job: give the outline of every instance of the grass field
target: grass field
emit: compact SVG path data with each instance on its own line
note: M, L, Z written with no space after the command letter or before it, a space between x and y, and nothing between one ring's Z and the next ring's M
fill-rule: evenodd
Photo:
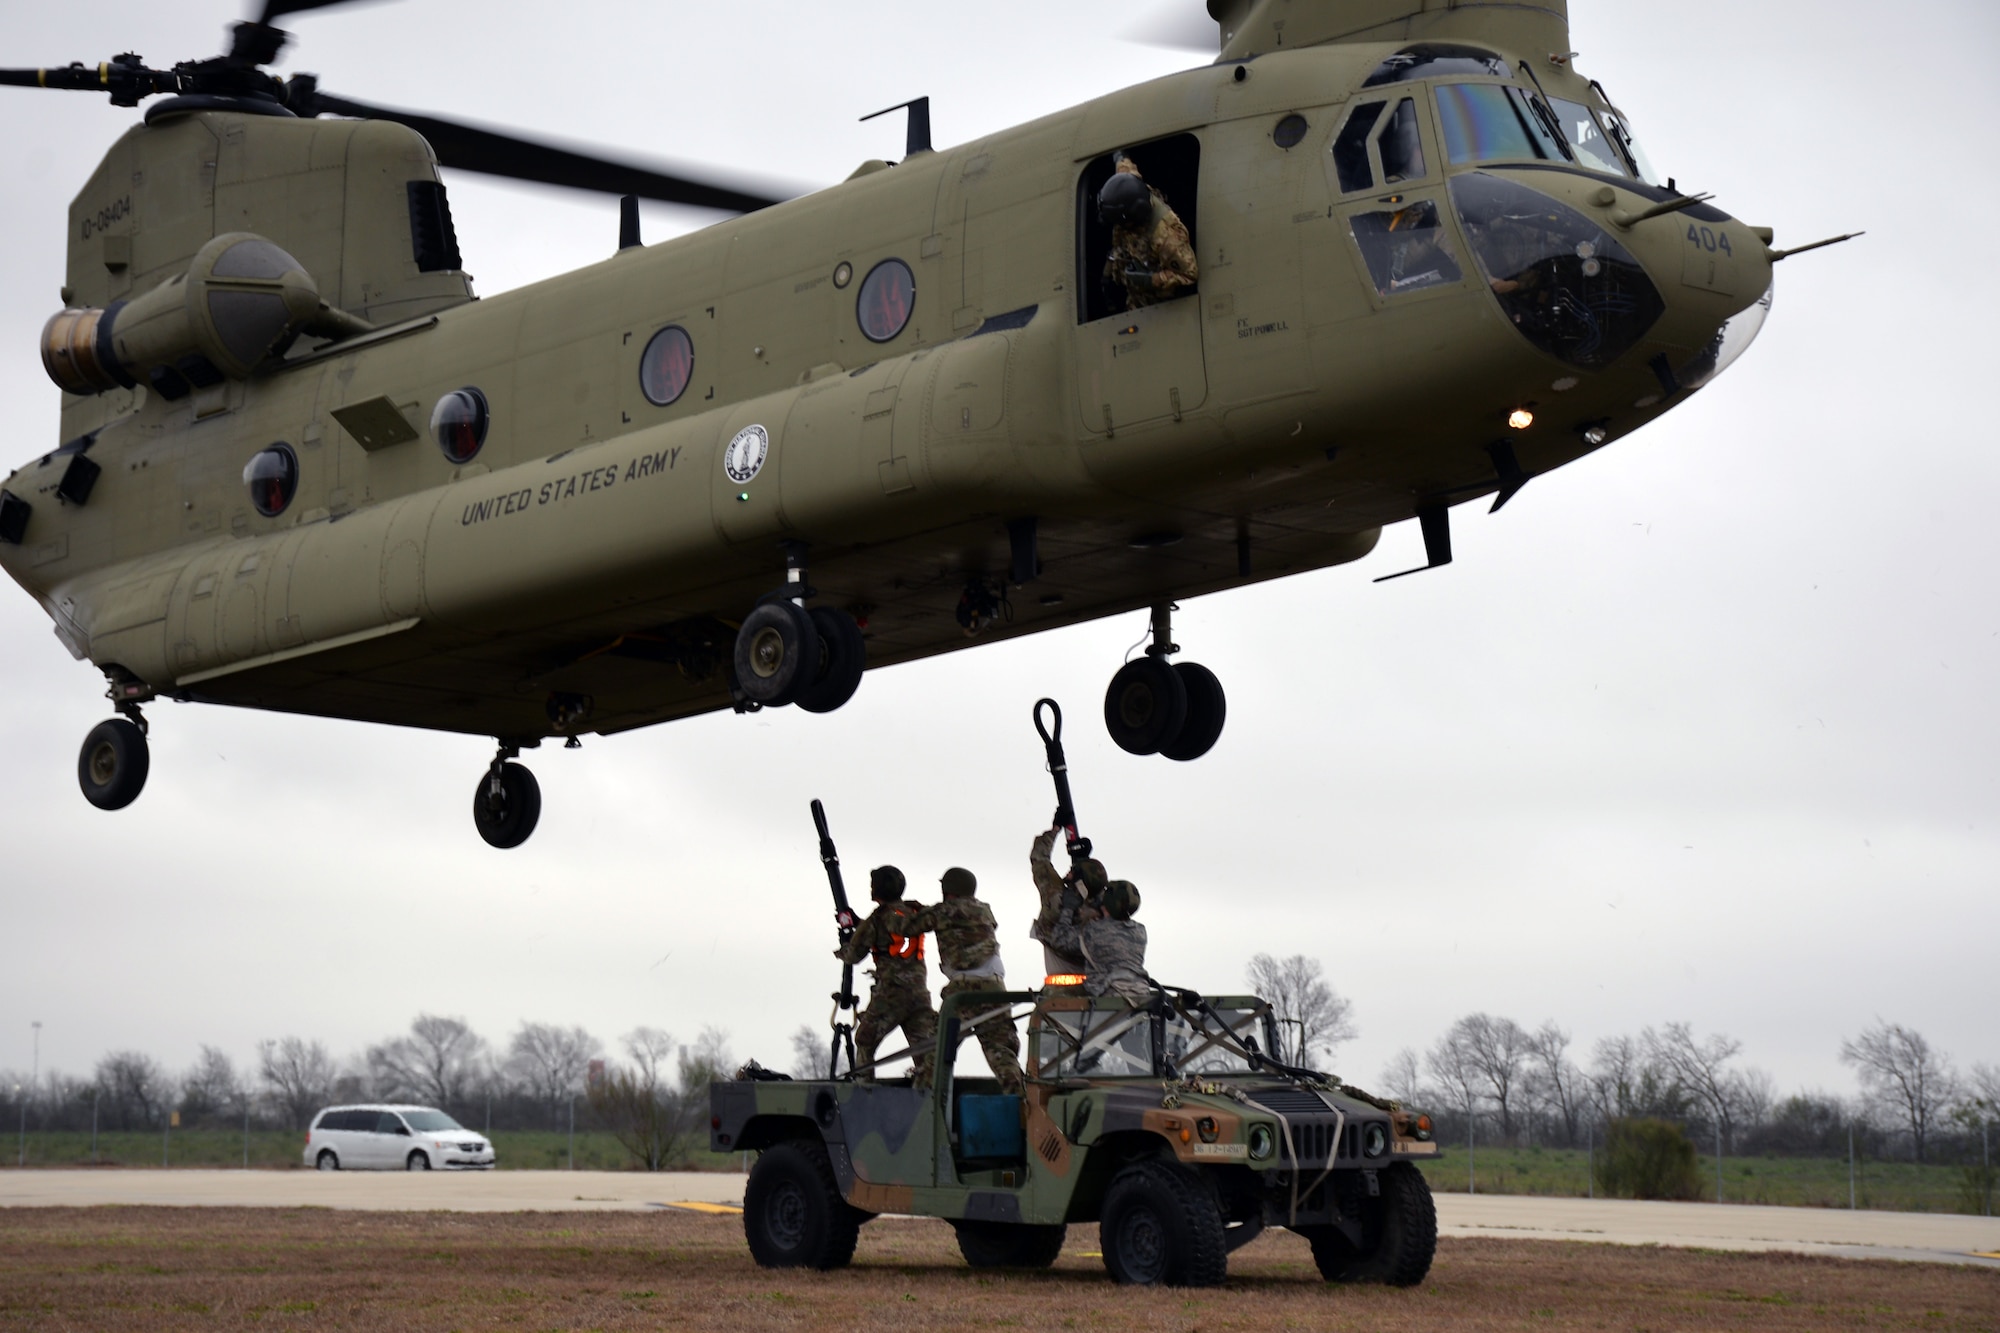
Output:
M949 1226L938 1221L877 1221L864 1228L854 1267L831 1273L758 1270L747 1255L738 1218L676 1214L373 1214L324 1210L105 1209L0 1211L0 1325L12 1329L620 1329L682 1327L723 1330L933 1329L1356 1330L1372 1333L1427 1329L1990 1330L2000 1324L2000 1273L1954 1266L1507 1240L1444 1240L1427 1283L1413 1290L1330 1286L1319 1279L1304 1241L1279 1231L1233 1254L1227 1286L1199 1291L1116 1288L1104 1274L1094 1227L1075 1226L1054 1269L1032 1273L974 1272L961 1263Z
M1725 1157L1723 1163L1723 1201L1728 1203L1844 1208L1849 1206L1848 1162L1841 1160L1809 1158ZM1586 1197L1588 1181L1586 1153L1580 1149L1477 1148L1475 1159L1477 1193ZM1864 1160L1857 1164L1856 1195L1859 1208L1922 1212L1974 1212L1962 1194L1963 1171L1955 1167ZM1447 1160L1422 1165L1427 1179L1435 1192L1465 1193L1468 1189L1468 1159L1463 1147L1446 1145ZM1713 1154L1699 1157L1700 1200L1714 1202L1716 1177Z

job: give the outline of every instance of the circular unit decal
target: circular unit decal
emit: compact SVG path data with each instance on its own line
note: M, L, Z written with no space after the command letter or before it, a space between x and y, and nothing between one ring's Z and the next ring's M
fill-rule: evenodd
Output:
M876 265L862 282L857 299L857 322L868 340L879 343L891 341L905 329L913 313L915 288L914 276L908 265L897 259L887 259Z
M725 471L730 480L739 485L746 484L757 476L769 453L769 440L766 428L754 423L737 432L727 447L724 460Z
M658 331L647 343L640 362L640 384L644 395L652 405L664 407L673 404L685 391L691 378L694 360L691 338L682 327L671 325Z

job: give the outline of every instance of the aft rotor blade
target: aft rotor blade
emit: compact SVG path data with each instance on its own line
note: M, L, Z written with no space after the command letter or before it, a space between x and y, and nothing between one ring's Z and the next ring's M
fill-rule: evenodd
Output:
M398 122L420 132L429 142L443 166L501 177L739 213L757 212L802 192L768 185L736 184L655 170L434 116L378 106L314 91L305 107L293 106L307 115L317 112Z
M352 2L352 0L266 0L258 20L259 24L268 25L275 19L287 14L312 10Z

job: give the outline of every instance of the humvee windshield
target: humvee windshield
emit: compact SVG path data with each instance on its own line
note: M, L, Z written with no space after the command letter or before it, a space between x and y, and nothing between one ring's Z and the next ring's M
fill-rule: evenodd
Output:
M1043 1012L1037 1035L1039 1074L1042 1078L1098 1078L1249 1074L1259 1071L1255 1057L1269 1050L1268 1009L1216 1006L1205 1010L1157 1014L1149 1009L1103 1009Z

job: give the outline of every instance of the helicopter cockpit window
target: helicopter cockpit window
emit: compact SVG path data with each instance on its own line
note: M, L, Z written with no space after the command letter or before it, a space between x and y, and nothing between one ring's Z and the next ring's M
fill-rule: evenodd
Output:
M1448 158L1453 165L1512 159L1566 159L1569 155L1538 112L1538 104L1517 87L1491 84L1446 84L1435 87L1439 119Z
M1581 166L1622 176L1631 174L1613 141L1605 132L1594 111L1582 104L1558 98L1551 98L1551 104Z
M1362 86L1368 88L1438 76L1489 76L1509 78L1512 72L1506 60L1497 54L1482 48L1451 44L1433 43L1413 46L1391 56L1376 68Z
M1200 141L1190 133L1110 152L1089 162L1079 178L1077 201L1077 279L1079 323L1086 323L1139 308L1197 294L1200 275L1194 258L1198 247L1198 189ZM1119 155L1129 158L1139 177L1157 197L1153 232L1122 244L1114 232L1130 231L1100 217L1099 193L1115 173ZM1178 249L1179 241L1169 220L1177 219L1187 236L1186 254L1167 254L1162 246ZM1118 263L1111 264L1116 248Z
M1386 298L1459 282L1463 276L1449 232L1442 224L1436 203L1421 199L1397 209L1357 214L1350 219L1350 228L1379 295Z
M1627 121L1616 111L1605 112L1603 117L1607 130L1620 146L1636 171L1638 178L1658 187L1664 184L1663 178L1656 172L1638 143Z
M864 335L873 342L881 343L893 340L907 326L914 310L915 283L914 276L908 266L899 259L887 259L876 265L863 281L857 299L857 320Z
M299 466L296 454L286 443L275 443L253 455L244 468L243 479L257 512L266 517L276 517L286 509L295 495L299 481Z
M1414 99L1404 98L1391 116L1379 139L1379 151L1386 185L1421 180L1427 173Z
M1376 100L1356 107L1335 139L1332 151L1339 186L1342 193L1352 193L1372 189L1374 183L1368 148L1369 137L1387 103Z
M639 371L642 393L655 406L669 406L681 397L691 379L694 358L692 340L685 330L676 325L670 325L653 334L642 354Z

